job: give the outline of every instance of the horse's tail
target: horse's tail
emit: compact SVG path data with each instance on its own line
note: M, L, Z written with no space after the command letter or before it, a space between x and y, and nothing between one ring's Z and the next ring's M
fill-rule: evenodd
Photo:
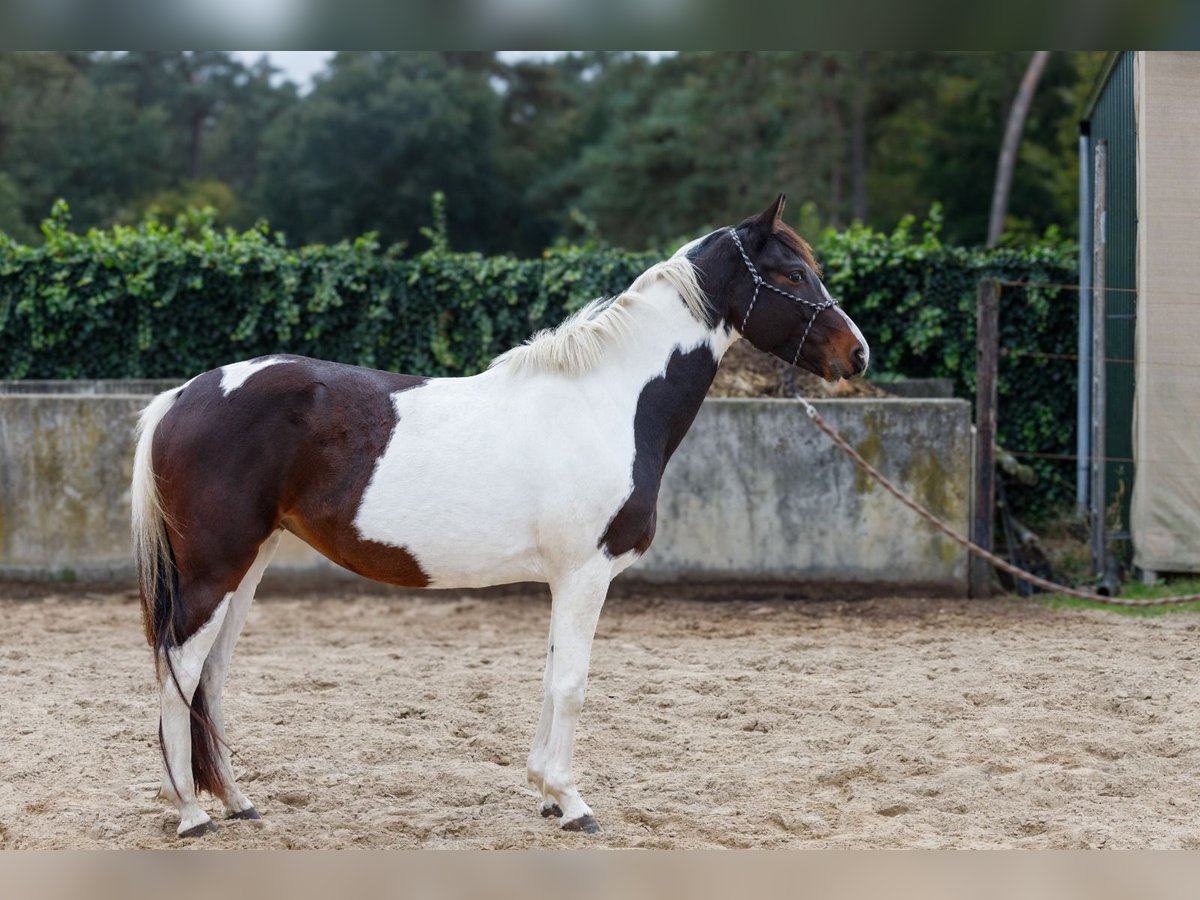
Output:
M147 641L155 651L156 668L159 664L160 651L178 643L175 622L175 599L179 579L167 530L167 519L152 462L152 449L155 432L160 422L174 404L178 391L173 390L156 396L142 412L138 420L131 495L133 544L138 577L143 625Z

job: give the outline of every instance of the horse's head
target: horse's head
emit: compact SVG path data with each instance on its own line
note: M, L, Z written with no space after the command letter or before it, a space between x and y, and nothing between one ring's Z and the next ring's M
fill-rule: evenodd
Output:
M807 243L781 220L785 197L782 193L770 207L733 228L721 229L681 249L699 270L703 287L726 329L735 329L756 347L831 381L863 373L870 361L867 342L852 320L836 304L821 281L819 268Z

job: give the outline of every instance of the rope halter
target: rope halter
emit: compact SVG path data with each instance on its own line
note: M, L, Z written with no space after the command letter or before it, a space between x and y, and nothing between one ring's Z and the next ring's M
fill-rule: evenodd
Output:
M792 365L797 365L803 347L816 319L822 311L837 305L837 301L831 298L819 303L811 301L788 292L766 282L761 276L746 252L734 227L728 227L728 231L749 271L754 285L754 291L740 330L745 336L747 323L759 295L760 289L764 288L812 309L811 316L801 338L792 361Z

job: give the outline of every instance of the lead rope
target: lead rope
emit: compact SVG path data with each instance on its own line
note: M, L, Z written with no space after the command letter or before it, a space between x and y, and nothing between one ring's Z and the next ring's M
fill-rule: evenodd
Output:
M817 317L824 310L837 305L837 301L831 298L821 303L813 302L785 291L765 281L760 275L744 248L735 228L729 226L728 231L748 269L754 284L752 298L742 322L741 331L745 336L747 323L759 295L759 291L763 287L789 299L814 309L801 338L792 361L793 366L798 364L801 351Z
M1148 607L1171 606L1200 601L1200 594L1181 595L1143 600L1114 598L1083 590L1073 588L1043 579L1010 563L959 534L918 503L906 495L848 444L844 438L823 419L812 404L804 398L797 398L802 403L809 418L844 452L862 469L905 505L943 534L972 553L986 560L997 568L1047 590L1111 606L1128 607Z

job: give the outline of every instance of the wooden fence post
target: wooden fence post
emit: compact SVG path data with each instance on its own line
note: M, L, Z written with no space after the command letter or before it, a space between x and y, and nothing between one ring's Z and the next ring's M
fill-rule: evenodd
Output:
M975 461L975 499L970 540L989 551L993 550L993 536L995 481L996 389L999 342L998 324L1000 286L996 279L985 279L979 283L977 297L977 341ZM970 597L985 598L991 596L992 566L985 560L973 555L970 560Z

